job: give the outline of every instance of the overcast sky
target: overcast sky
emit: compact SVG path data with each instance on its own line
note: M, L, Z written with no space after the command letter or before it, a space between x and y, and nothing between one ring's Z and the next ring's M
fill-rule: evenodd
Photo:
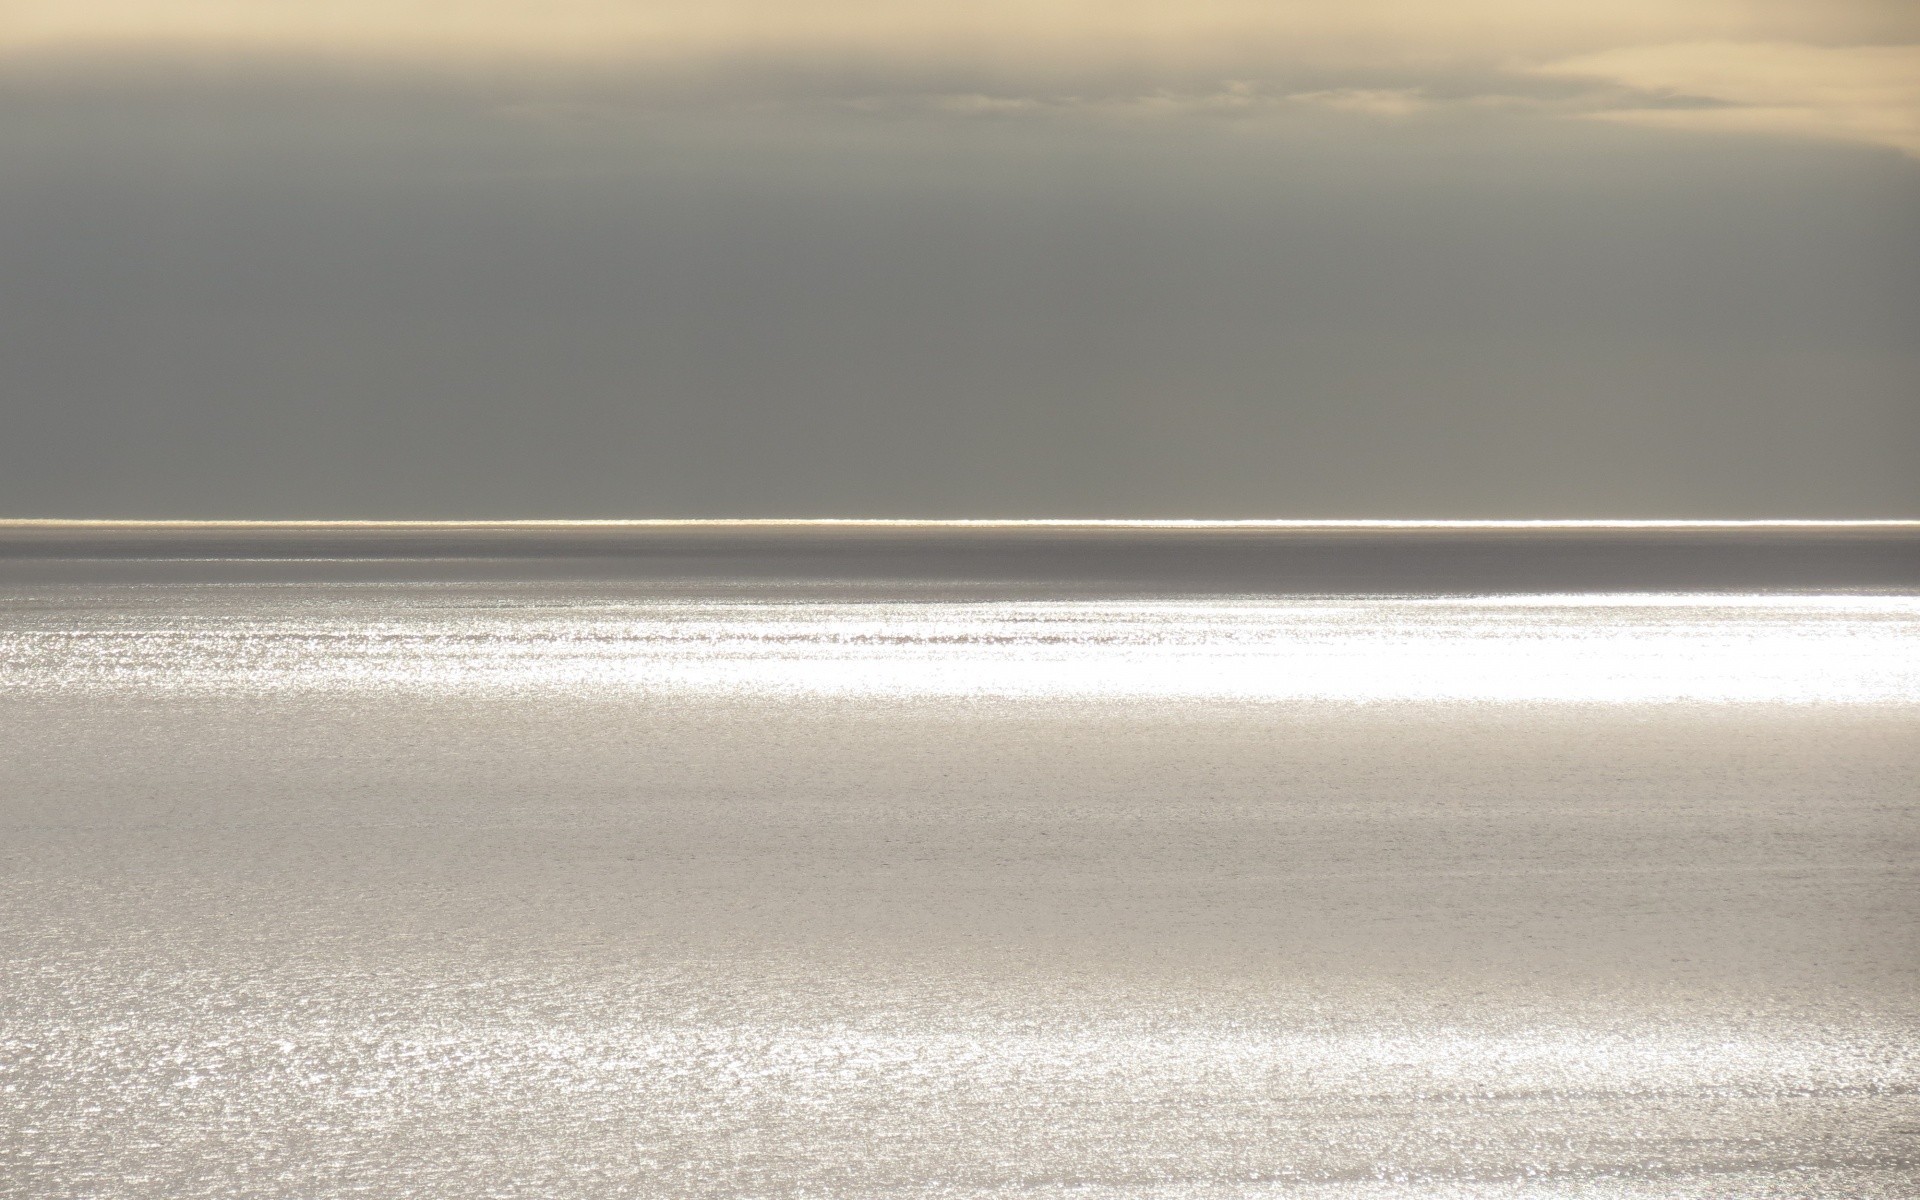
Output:
M1709 0L1306 4L1217 0L934 4L845 0L510 0L455 6L416 0L0 0L0 516L325 517L798 516L1920 516L1920 5Z

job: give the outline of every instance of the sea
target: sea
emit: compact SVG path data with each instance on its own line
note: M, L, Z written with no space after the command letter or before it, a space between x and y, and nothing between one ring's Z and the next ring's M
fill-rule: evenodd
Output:
M1920 1195L1920 524L1889 522L870 522L174 523L0 522L0 1196L42 1199L621 1197L1037 1200L1903 1198Z

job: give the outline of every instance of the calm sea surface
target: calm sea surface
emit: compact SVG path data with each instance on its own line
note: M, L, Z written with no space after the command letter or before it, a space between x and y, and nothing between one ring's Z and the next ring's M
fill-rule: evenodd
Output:
M1887 1197L1920 1195L1920 532L1913 530L1509 530L106 527L8 526L0 548L0 1195L26 1197L1208 1197Z

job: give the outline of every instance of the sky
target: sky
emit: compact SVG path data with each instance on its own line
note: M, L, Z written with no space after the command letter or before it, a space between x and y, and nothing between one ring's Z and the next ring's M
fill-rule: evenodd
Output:
M1920 5L1859 0L1348 0L982 0L964 5L903 0L0 0L0 517L306 518L787 517L1920 517Z

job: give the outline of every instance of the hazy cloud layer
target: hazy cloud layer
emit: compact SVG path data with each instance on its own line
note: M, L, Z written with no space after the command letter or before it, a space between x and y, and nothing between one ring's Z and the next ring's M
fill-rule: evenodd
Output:
M1920 31L1920 19L1903 0L1521 0L1351 0L1335 6L1316 0L978 0L962 5L939 0L469 0L330 0L326 3L272 4L251 0L7 0L4 44L17 49L110 45L309 50L404 57L606 58L774 56L827 48L895 57L929 53L1079 61L1126 58L1172 63L1244 53L1331 58L1402 55L1568 53L1608 46L1714 39L1811 41L1825 44L1899 40Z
M1912 157L1911 6L1690 3L1567 5L659 5L382 4L0 3L0 515L353 516L786 515L1920 515L1920 388L1920 165Z
M1152 117L1174 113L1254 115L1298 99L1392 118L1460 103L1617 119L1695 130L1843 138L1915 151L1920 105L1913 82L1920 57L1920 7L1894 0L1613 0L1602 2L1351 0L1185 0L1181 1L995 0L965 4L907 0L512 0L454 5L420 0L333 0L325 4L263 4L253 0L7 0L0 8L0 54L22 78L142 64L202 73L289 62L412 73L429 78L479 72L603 87L609 79L637 83L625 95L657 104L841 103L972 116L1044 115L1072 111ZM1541 91L1549 76L1588 85Z
M1884 144L1920 157L1920 45L1820 46L1790 43L1740 43L1714 42L1626 47L1564 60L1538 68L1542 74L1605 79L1650 96L1695 98L1712 103L1695 106L1637 106L1630 96L1591 112L1593 116L1669 128L1732 133L1774 133Z

